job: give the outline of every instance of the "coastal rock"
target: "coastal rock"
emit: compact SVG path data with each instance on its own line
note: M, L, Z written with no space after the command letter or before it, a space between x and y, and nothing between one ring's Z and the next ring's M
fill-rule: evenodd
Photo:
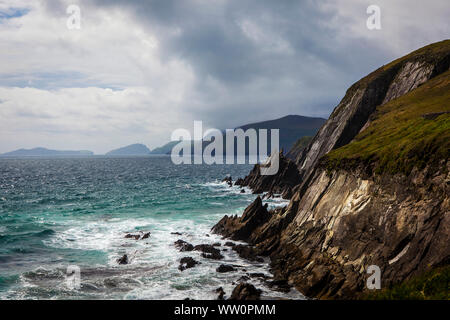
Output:
M356 155L347 162L341 161L338 168L331 168L324 156L333 150L349 144L360 132L369 134L378 109L411 91L426 88L428 80L450 69L450 41L447 40L418 50L373 72L350 87L327 121L296 160L298 171L296 185L290 186L292 191L289 205L281 210L268 212L264 219L255 219L256 213L262 205L253 203L246 209L252 219L234 216L226 216L213 228L214 232L234 240L242 240L250 243L257 254L271 257L271 269L280 281L292 284L306 296L327 299L353 299L362 296L366 291L367 267L375 264L381 268L381 287L388 287L422 273L430 268L448 264L450 260L450 166L448 155L438 163L428 163L428 154L433 154L434 147L430 141L430 151L419 153L412 152L407 155L418 160L410 173L396 171L379 173L372 170L380 159L362 159ZM244 181L257 193L263 190L279 192L271 187L281 179L279 175L259 179L256 166ZM419 115L420 121L436 121L432 119L424 119ZM435 119L445 119L445 112Z
M216 272L223 273L234 271L236 271L236 270L233 266L229 265L221 264L217 269L216 267Z
M258 289L255 288L252 284L246 283L239 283L233 290L231 295L230 300L259 300L262 291Z
M200 263L196 261L196 260L191 257L184 257L180 260L180 264L178 268L181 271L183 271L189 268L191 268Z
M269 220L270 216L269 212L267 210L267 204L263 205L260 197L258 196L254 202L250 206L246 208L242 216L241 217L233 216L230 217L226 216L221 220L212 228L212 232L228 237L235 240L240 240L249 241L250 236L255 227L260 225L264 223Z
M183 240L180 239L175 242L174 243L175 247L181 252L188 251L190 251L194 250L194 246L191 244Z
M139 240L140 236L139 234L126 234L124 238Z
M151 234L150 232L145 232L147 233L140 232L142 233L136 234L129 233L124 236L124 238L132 239L137 240L141 240L149 238Z
M233 186L232 177L230 176L225 177L222 181L222 182L226 182L227 183L229 187Z
M201 245L196 245L194 248L194 250L203 252L202 253L202 257L210 259L219 260L223 258L223 255L221 255L220 250L211 245L207 244L199 244Z
M220 300L224 300L224 295L226 294L222 287L220 287L216 289L215 292L219 294L217 299Z
M251 188L255 194L261 194L265 192L269 192L272 194L281 194L287 187L292 189L298 184L300 183L300 177L298 169L295 163L284 156L282 152L279 153L279 169L277 175L261 175L260 170L260 165L256 163L249 175L242 179L237 179L236 185L243 187L245 186Z
M121 265L124 265L129 263L128 257L127 254L124 254L123 256L118 259L117 258L117 262Z

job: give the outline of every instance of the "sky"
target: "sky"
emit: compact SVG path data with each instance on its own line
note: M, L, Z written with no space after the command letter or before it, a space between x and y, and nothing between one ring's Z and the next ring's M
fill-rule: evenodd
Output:
M450 6L447 0L324 0L320 1L266 0L162 0L158 1L78 0L59 1L0 0L0 153L20 148L44 147L63 150L89 150L102 154L112 149L134 143L143 143L152 149L170 141L171 133L178 128L193 129L193 120L201 120L205 128L232 128L248 123L278 118L290 114L309 116L328 117L349 86L370 72L392 60L430 43L450 38ZM380 29L368 30L366 23L371 14L366 11L371 4L380 7ZM66 12L70 4L79 7L79 28L73 28L73 11Z

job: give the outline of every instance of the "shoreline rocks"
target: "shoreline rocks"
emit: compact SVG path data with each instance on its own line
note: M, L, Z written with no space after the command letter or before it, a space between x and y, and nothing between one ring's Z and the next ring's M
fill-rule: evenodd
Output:
M231 296L229 300L260 300L260 298L262 291L259 289L257 289L251 284L243 282L243 283L238 284L233 290Z
M229 265L221 264L216 270L216 272L223 273L230 272L238 270L233 267L234 266Z
M191 257L184 257L180 259L180 264L178 268L181 271L183 271L189 268L191 268L196 267L194 266L200 263Z
M194 250L194 246L191 244L183 240L180 239L176 241L175 240L174 244L177 249L181 252L189 251L193 251Z

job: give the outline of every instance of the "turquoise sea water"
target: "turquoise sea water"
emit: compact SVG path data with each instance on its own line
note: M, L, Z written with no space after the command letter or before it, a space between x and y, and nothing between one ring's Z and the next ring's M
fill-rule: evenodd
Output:
M229 187L220 181L227 175L237 178L245 176L252 167L248 165L173 165L169 157L113 157L0 159L0 299L185 299L214 299L217 295L213 290L222 285L228 296L237 280L248 272L262 272L270 275L267 263L252 263L241 259L231 250L222 252L225 258L219 261L202 258L200 252L179 252L172 243L179 239L195 244L221 242L224 249L224 239L209 233L211 227L226 214L240 214L256 197L248 192L243 195L238 187ZM68 265L79 266L81 273L81 288L73 290L67 286L66 273ZM252 283L263 289L268 297L303 298L298 292L283 293L272 291L257 279L251 279ZM179 259L190 255L202 264L182 272L178 270ZM239 272L220 274L214 270L222 263L240 265ZM125 234L148 230L152 234L147 240L124 239ZM120 265L115 261L125 253L130 257L130 265ZM271 206L285 205L284 200L276 199L269 202Z

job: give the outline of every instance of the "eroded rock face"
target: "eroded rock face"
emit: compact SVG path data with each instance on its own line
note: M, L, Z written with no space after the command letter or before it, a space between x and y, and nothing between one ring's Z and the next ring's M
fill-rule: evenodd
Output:
M272 214L271 218L260 225L252 224L252 228L248 230L252 235L249 239L253 245L255 254L271 255L272 268L278 278L288 280L307 296L322 298L354 298L365 290L366 271L369 264L381 267L383 288L420 273L433 266L449 263L450 253L450 163L443 163L441 172L429 175L426 168L423 172L414 171L408 178L401 175L392 176L368 177L362 172L338 171L330 175L324 170L317 170L310 187L300 199L298 193L291 201L290 205L279 214ZM228 229L224 232L233 238L233 229Z

